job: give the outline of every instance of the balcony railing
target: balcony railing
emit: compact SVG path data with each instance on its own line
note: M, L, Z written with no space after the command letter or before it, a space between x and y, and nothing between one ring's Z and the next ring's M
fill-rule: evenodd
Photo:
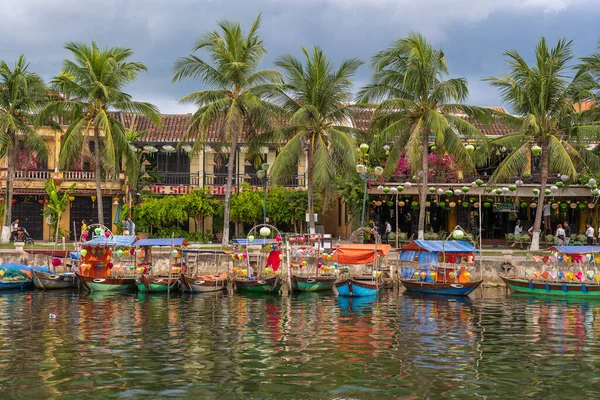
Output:
M225 186L227 182L227 174L209 174L203 175L197 172L193 173L167 172L158 174L156 181L150 183L151 185L174 186ZM259 187L264 185L264 181L253 174L238 174L233 176L233 186L238 187L244 183L248 183L252 186ZM282 186L289 187L305 187L305 174L295 174Z
M65 171L61 174L63 174L63 179L68 180L94 180L95 178L95 172L91 171Z
M15 178L18 179L47 180L51 177L52 171L48 170L34 170L24 171L20 170L15 172ZM5 171L4 174L6 173Z

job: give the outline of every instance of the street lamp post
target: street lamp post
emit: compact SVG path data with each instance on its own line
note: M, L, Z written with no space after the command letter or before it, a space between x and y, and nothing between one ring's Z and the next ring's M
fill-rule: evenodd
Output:
M268 174L268 170L270 165L267 163L263 163L261 166L262 169L258 170L257 173L257 177L262 180L263 180L264 195L263 212L263 224L267 224L267 213L266 209L267 199L267 192Z
M363 200L361 218L361 227L364 227L365 221L365 212L367 196L367 184L370 179L377 178L381 176L383 172L383 167L376 167L370 171L366 161L365 160L364 164L356 164L356 171L363 182ZM360 145L361 161L366 158L365 156L368 152L369 148L368 144L364 143ZM361 233L361 243L363 238Z

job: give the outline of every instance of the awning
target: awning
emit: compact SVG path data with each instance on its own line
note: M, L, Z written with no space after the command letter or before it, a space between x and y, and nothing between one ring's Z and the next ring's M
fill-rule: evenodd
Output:
M251 242L247 239L234 239L233 242L235 244L244 246L253 245L264 245L277 243L275 239L255 239Z
M392 247L388 244L343 244L336 249L332 255L334 261L342 264L355 265L359 265L373 263L375 260L375 250L381 256L387 256Z
M135 242L134 245L140 247L170 247L172 242L175 247L185 246L189 245L184 238L173 238L175 239L167 238L153 238L149 239L141 239Z
M600 246L552 246L544 251L555 251L566 254L573 255L583 254L598 253L600 254Z
M420 252L424 251L429 252L462 253L467 254L476 253L479 251L471 244L464 241L459 241L451 240L453 241L431 240L414 240L407 244L400 249L402 251L411 251Z
M107 246L111 247L115 246L126 247L132 247L138 238L136 236L120 235L114 235L108 239L104 237L100 236L86 242L82 243L82 246Z
M231 254L235 253L231 250L219 250L197 249L183 249L182 251L184 255L186 254L190 254L211 255L221 255Z

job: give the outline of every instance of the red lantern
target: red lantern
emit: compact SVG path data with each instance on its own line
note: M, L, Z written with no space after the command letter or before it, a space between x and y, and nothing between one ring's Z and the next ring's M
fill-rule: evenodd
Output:
M13 203L11 204L16 204L17 202L17 201L14 197L11 202Z
M110 269L112 269L114 265L112 262L108 262L107 264L107 268Z
M321 268L323 264L320 262L318 262L317 265L318 268Z
M62 264L62 260L58 258L53 258L51 261L52 265L55 267L57 267L61 265Z
M144 268L143 273L146 274L148 273L149 269L147 266L145 267Z
M106 231L105 232L105 237L108 238L110 237L110 232Z
M293 245L295 242L296 241L294 237L290 237L289 239L289 243Z
M41 199L37 201L39 202L38 203L42 205L45 203L45 200Z
M134 248L130 249L130 255L134 255L135 254L135 250L133 249Z
M87 232L83 232L81 236L82 236L83 239L87 239L88 235L88 234Z

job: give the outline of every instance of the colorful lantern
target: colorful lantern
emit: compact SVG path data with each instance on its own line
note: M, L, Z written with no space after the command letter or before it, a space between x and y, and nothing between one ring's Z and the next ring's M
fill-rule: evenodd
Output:
M537 157L538 156L540 155L542 150L540 146L536 145L535 145L531 147L531 151L533 155Z
M484 182L482 181L484 180L478 179L477 178L475 182L477 186L479 186L483 185Z
M107 266L108 269L112 269L114 266L115 265L111 262L109 262L108 261Z
M82 257L86 257L87 255L87 251L86 249L82 249L81 251L81 255Z
M88 235L88 234L87 232L83 232L81 236L83 240L87 239Z
M252 243L254 241L255 237L253 235L249 235L248 238L247 238L250 243Z
M475 147L473 145L469 144L468 143L465 147L465 149L468 153L472 153L475 149Z
M464 238L464 231L460 230L455 230L452 234L453 238L457 240L460 240Z
M102 233L102 229L98 227L94 229L94 231L97 236L101 235Z
M57 267L61 265L62 264L62 260L58 258L53 258L51 261L52 265L55 267Z
M104 234L106 238L109 238L110 236L110 232L106 231L105 230Z

